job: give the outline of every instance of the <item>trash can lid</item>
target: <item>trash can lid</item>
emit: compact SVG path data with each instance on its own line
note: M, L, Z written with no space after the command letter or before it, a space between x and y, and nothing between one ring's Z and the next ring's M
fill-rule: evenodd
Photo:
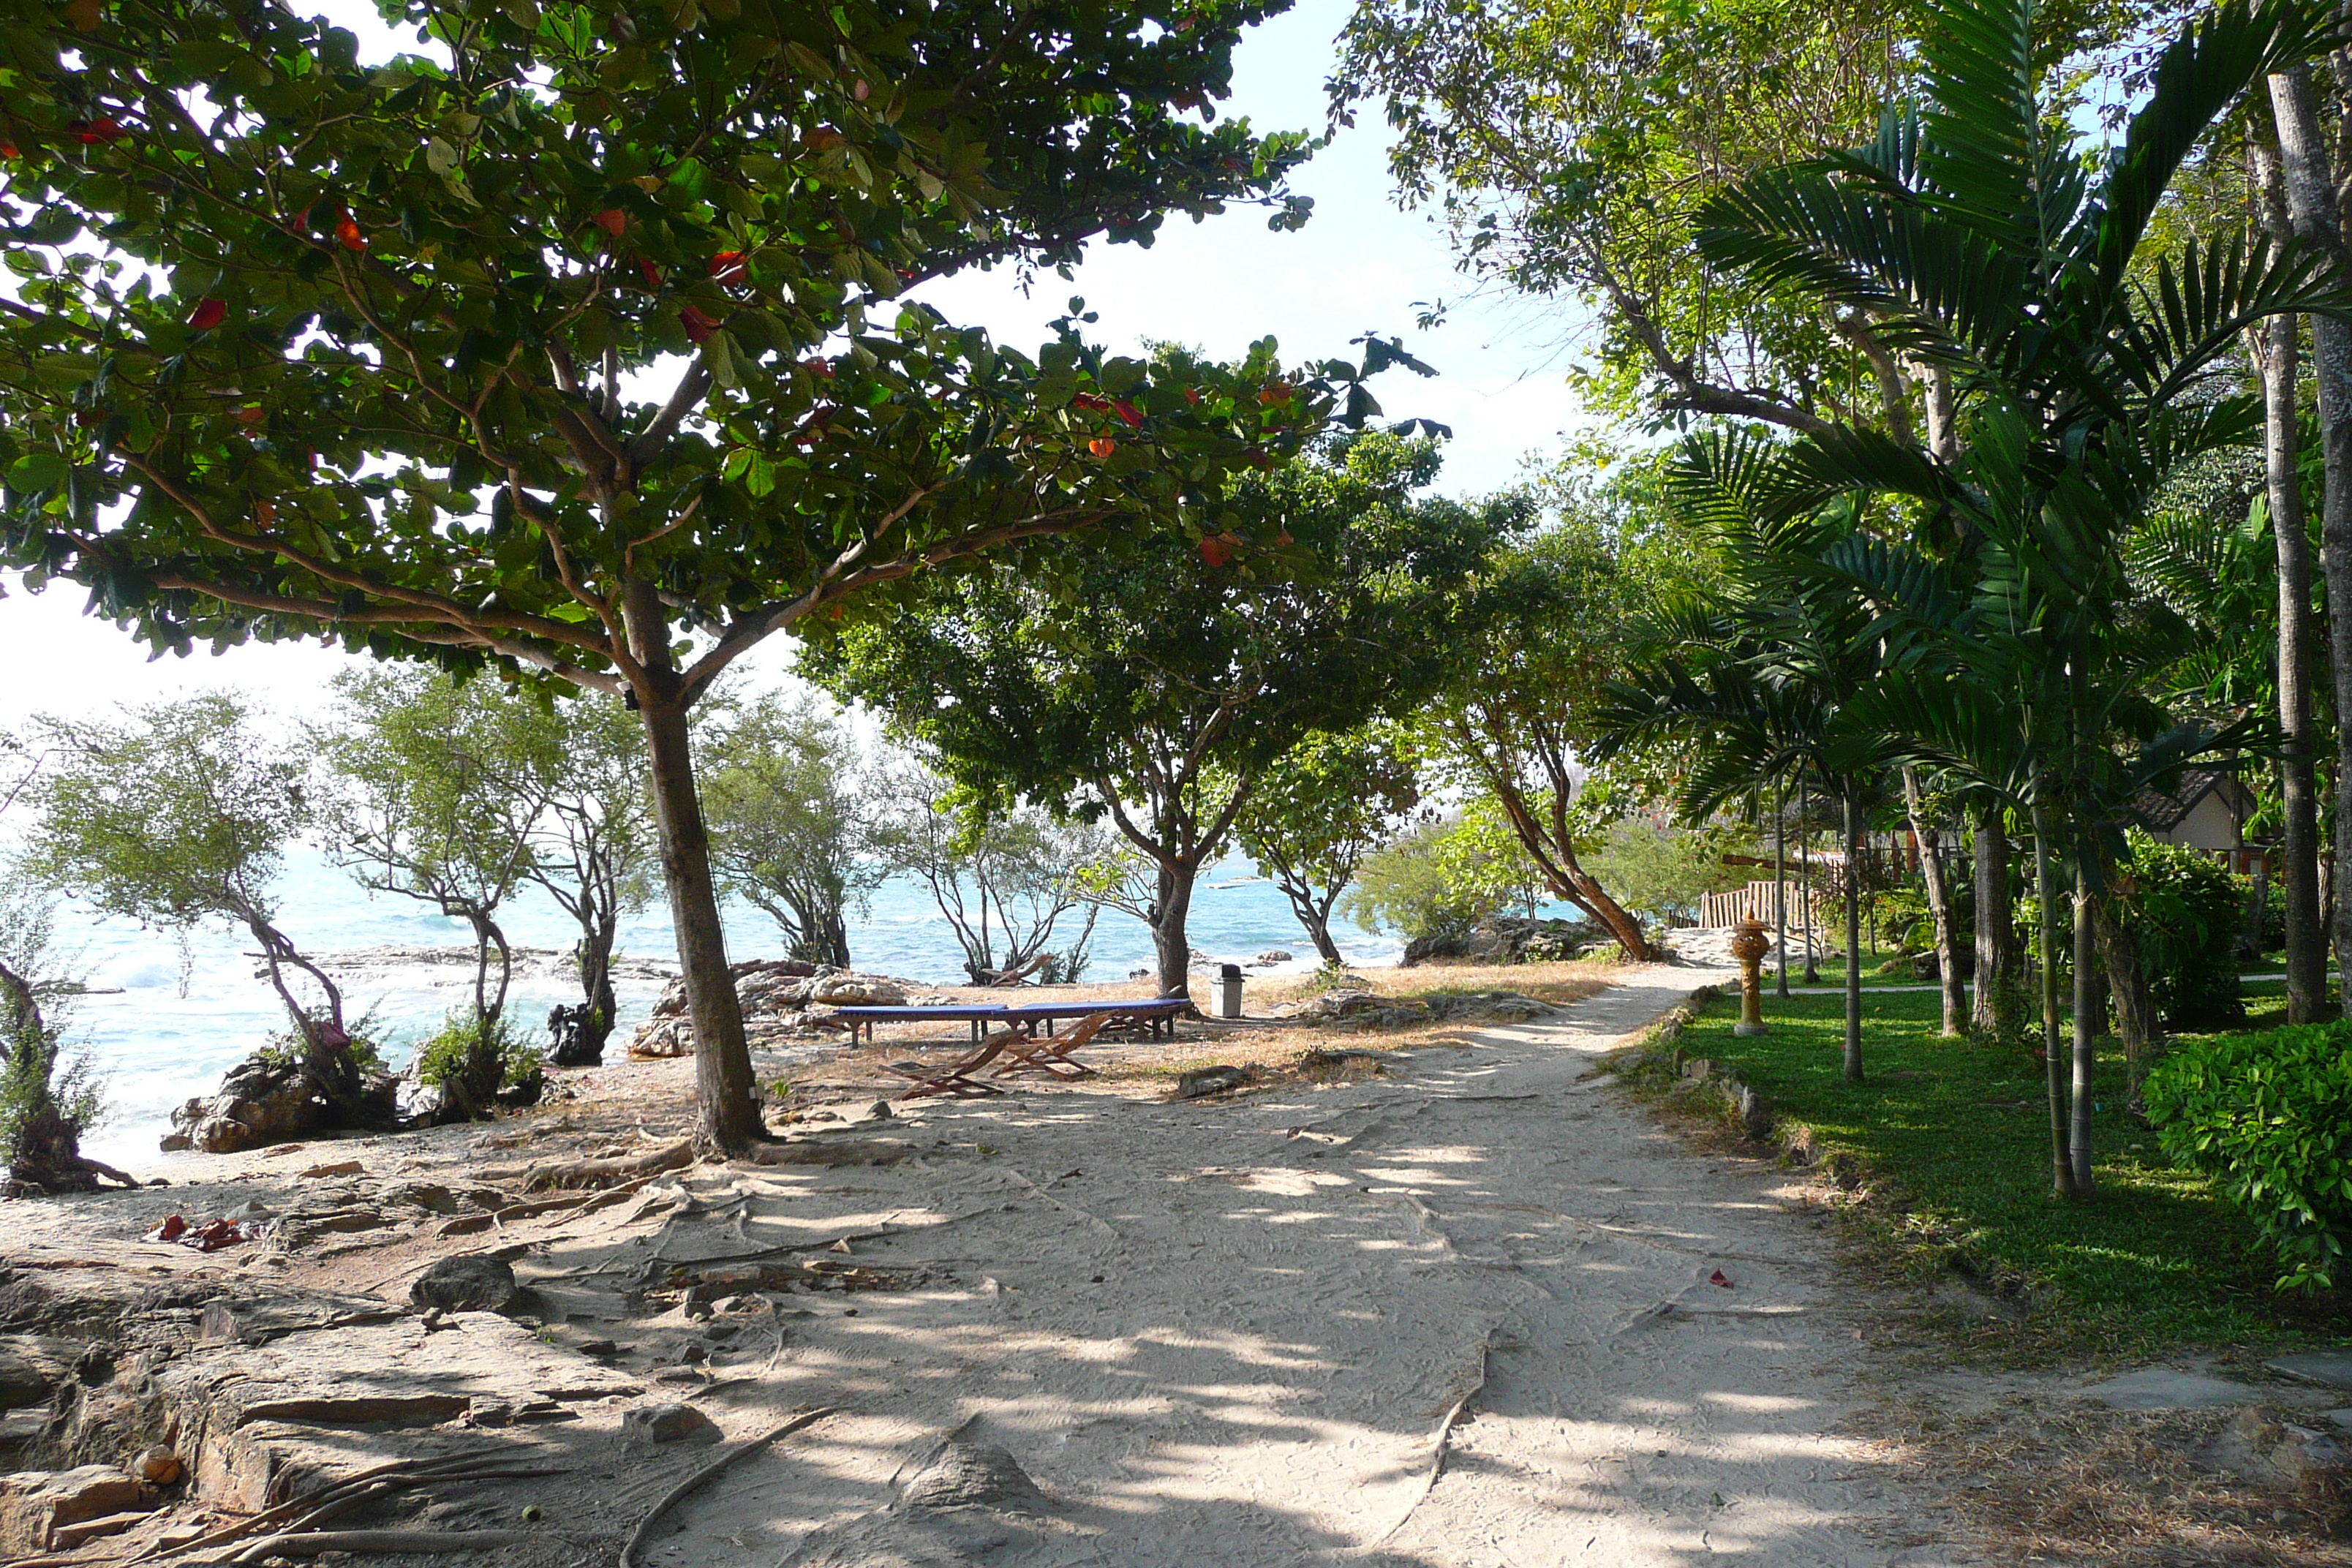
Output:
M1244 978L1242 968L1238 963L1227 963L1221 966L1221 978L1227 981L1237 981Z

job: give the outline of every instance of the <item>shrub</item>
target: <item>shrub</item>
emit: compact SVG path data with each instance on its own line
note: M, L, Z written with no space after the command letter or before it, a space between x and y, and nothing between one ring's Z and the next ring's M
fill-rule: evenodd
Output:
M2332 1289L2352 1225L2352 1025L2335 1023L2184 1040L2153 1070L2143 1089L2149 1116L2168 1153L2178 1163L2213 1174L2231 1201L2244 1208L2285 1269L2275 1283L2280 1290Z
M440 1031L419 1045L417 1055L418 1081L442 1090L446 1119L470 1119L487 1114L503 1091L531 1100L543 1081L543 1054L516 1037L501 1016L484 1021L469 1009L451 1013Z
M1471 801L1460 816L1450 821L1422 824L1363 859L1356 889L1346 897L1343 909L1366 931L1389 930L1412 939L1464 930L1515 903L1531 907L1549 899L1539 870L1521 846L1496 802L1484 797Z
M2129 836L2128 891L2118 900L2124 924L2137 940L2154 1008L2169 1027L2189 1030L2224 1028L2243 1022L2243 1006L2235 957L2248 900L2245 883L2215 860L2193 848L2159 842L2137 828Z

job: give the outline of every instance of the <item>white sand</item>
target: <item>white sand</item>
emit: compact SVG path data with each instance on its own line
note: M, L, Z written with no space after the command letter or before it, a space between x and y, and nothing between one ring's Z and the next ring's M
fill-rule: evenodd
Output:
M736 1436L763 1429L797 1404L835 1405L843 1412L728 1473L667 1520L646 1559L657 1568L747 1568L790 1561L1168 1565L1172 1568L1357 1561L1390 1564L1923 1564L1969 1560L1964 1551L1899 1544L1937 1536L1889 1458L1835 1433L1864 1352L1819 1235L1765 1163L1696 1157L1589 1078L1591 1058L1717 975L1687 968L1640 970L1555 1022L1486 1031L1470 1049L1420 1052L1383 1079L1206 1103L1158 1103L1060 1087L1005 1100L917 1105L896 1130L968 1147L891 1167L703 1174L688 1184L714 1206L702 1219L671 1221L659 1246L678 1258L893 1225L919 1227L855 1247L866 1259L937 1263L953 1288L784 1299L805 1308L773 1360L724 1368L737 1381L700 1401ZM974 1416L973 1435L1008 1449L1045 1490L1052 1514L1035 1527L964 1534L954 1549L898 1544L883 1509L893 1477ZM1460 1403L1448 1458L1432 1484L1435 1431Z

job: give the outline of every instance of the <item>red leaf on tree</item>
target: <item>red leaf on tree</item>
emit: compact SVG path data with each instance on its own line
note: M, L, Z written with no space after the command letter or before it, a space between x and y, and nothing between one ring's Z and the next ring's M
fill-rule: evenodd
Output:
M707 341L719 323L693 306L688 305L679 311L679 319L690 341L698 345Z
M22 155L17 147L11 142L0 141L0 161L19 159Z
M649 258L639 257L637 260L647 288L656 291L662 287L662 276L660 270Z
M187 319L186 325L194 330L209 330L219 326L225 319L226 310L226 302L220 300L208 298L200 300Z
M1183 389L1183 395L1188 405L1197 406L1202 403L1202 397L1196 387L1188 386Z
M68 128L83 145L110 144L126 134L124 128L111 117L100 116L89 121L72 122Z
M346 249L354 252L363 251L367 247L367 239L353 219L346 216L338 223L334 231L336 238Z
M1088 444L1088 450L1098 458L1108 458L1117 451L1118 442L1108 435L1093 438Z
M1112 406L1109 400L1097 395L1082 393L1073 397L1072 406L1100 412L1108 412Z
M1213 568L1222 569L1229 564L1236 555L1240 541L1230 532L1202 538L1198 544L1199 552L1204 563Z
M1292 389L1286 384L1277 382L1269 384L1260 391L1259 399L1262 405L1271 406L1288 402L1293 395Z
M739 285L748 281L748 271L743 252L739 251L725 251L714 256L709 263L709 275L721 285L731 286Z
M1144 417L1132 403L1124 399L1117 399L1112 402L1113 412L1131 428L1139 428Z
M625 233L628 224L627 214L621 209L608 207L594 214L591 221L616 239Z
M822 154L844 144L846 139L839 131L828 125L821 125L807 132L803 137L803 142L811 151Z

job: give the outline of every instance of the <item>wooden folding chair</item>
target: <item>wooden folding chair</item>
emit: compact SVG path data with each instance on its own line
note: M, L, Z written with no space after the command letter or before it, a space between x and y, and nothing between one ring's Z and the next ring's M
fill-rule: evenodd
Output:
M992 1063L1016 1038L1012 1031L990 1037L967 1056L950 1066L933 1066L913 1061L886 1064L887 1071L912 1080L917 1086L897 1097L902 1100L940 1095L960 1098L981 1098L1001 1095L1003 1090L969 1076Z
M1071 1053L1090 1042L1114 1017L1112 1011L1087 1015L1066 1035L1039 1038L1033 1032L1025 1038L1013 1038L1009 1043L1009 1055L993 1075L1000 1078L1033 1071L1070 1081L1095 1074L1095 1069L1071 1058Z

